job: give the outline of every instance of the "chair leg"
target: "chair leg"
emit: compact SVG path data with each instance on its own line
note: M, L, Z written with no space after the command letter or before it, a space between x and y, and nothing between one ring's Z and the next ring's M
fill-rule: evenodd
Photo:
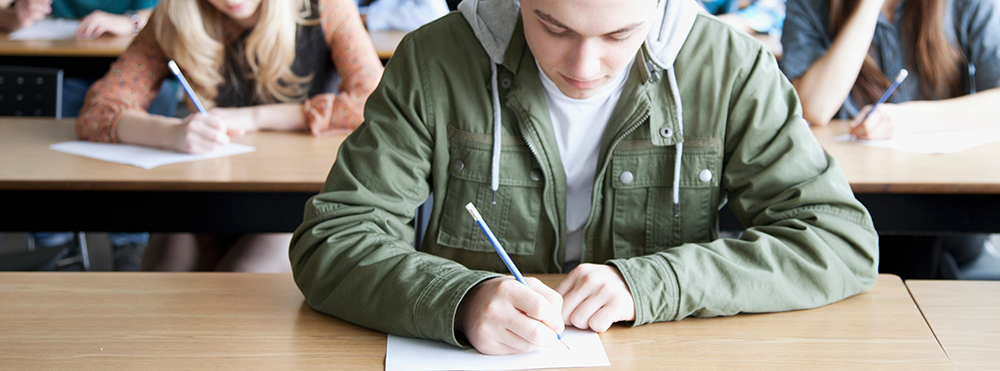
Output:
M87 246L86 238L84 232L76 232L74 244L78 251L78 255L62 259L57 264L57 268L60 268L74 264L81 264L81 271L89 271L90 269L89 252Z

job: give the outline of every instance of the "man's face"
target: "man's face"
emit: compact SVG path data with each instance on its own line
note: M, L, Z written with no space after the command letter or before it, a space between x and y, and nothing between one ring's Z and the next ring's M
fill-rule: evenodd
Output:
M521 9L526 40L543 72L556 84L562 93L571 98L582 99L592 96L621 73L634 58L648 31L657 4L656 0L521 0Z

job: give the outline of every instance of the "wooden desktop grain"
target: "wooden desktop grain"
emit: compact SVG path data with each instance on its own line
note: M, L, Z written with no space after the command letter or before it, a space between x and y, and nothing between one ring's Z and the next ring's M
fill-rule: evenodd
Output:
M380 370L384 368L386 335L315 312L305 304L290 275L225 273L0 273L0 370L68 369L81 370L134 369L201 369L234 370L313 369ZM874 289L831 305L812 310L659 323L634 328L617 325L601 336L613 370L696 369L762 369L819 370L865 369L896 370L948 370L952 368L898 277L882 275ZM561 275L539 276L551 286L560 280Z
M837 160L853 190L857 193L987 194L1000 194L1000 161L996 161L1000 153L1000 142L983 145L955 153L943 154L923 154L871 147L849 142L837 142L834 137L848 132L846 121L836 120L827 126L814 126L812 130L821 146Z
M0 56L50 57L117 57L127 49L133 38L129 36L103 36L90 40L10 40L8 34L0 33Z
M319 192L336 157L338 148L346 135L317 138L303 132L269 132L253 133L241 138L233 138L234 142L257 147L255 152L225 157L163 166L148 170L128 165L114 163L63 153L49 149L49 145L77 139L73 119L56 120L50 119L3 117L0 121L0 190L78 191L190 191L269 192Z
M915 280L907 280L906 285L930 327L957 370L995 370L1000 367L1000 282L991 281Z

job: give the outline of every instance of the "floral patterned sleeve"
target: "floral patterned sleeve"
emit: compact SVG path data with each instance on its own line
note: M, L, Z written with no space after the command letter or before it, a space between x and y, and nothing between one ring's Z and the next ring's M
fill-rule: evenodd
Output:
M306 123L313 135L320 135L338 132L348 132L358 127L363 121L363 108L365 102L380 80L383 68L370 38L362 23L355 4L354 0L319 0L321 26L334 63L341 80L338 94L322 94L309 99L304 105Z
M91 86L87 93L76 123L76 131L79 138L89 141L119 143L116 133L117 125L123 113L129 110L145 110L155 98L159 91L161 82L168 76L167 58L155 39L152 17L150 21L136 37L123 54L111 65L107 74Z

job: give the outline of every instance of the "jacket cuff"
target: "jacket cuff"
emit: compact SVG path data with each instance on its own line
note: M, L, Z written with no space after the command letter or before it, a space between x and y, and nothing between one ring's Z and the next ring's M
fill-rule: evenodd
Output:
M455 321L457 310L463 298L470 289L479 283L488 279L503 276L498 273L460 269L455 269L439 275L421 292L415 304L415 319L418 331L426 338L437 339L462 348L468 348L470 344L458 340L455 329Z
M635 310L635 320L633 326L637 326L654 322L674 320L677 316L680 298L680 292L675 271L670 264L664 257L657 255L651 255L625 259L608 260L607 264L614 266L620 271L633 297Z

